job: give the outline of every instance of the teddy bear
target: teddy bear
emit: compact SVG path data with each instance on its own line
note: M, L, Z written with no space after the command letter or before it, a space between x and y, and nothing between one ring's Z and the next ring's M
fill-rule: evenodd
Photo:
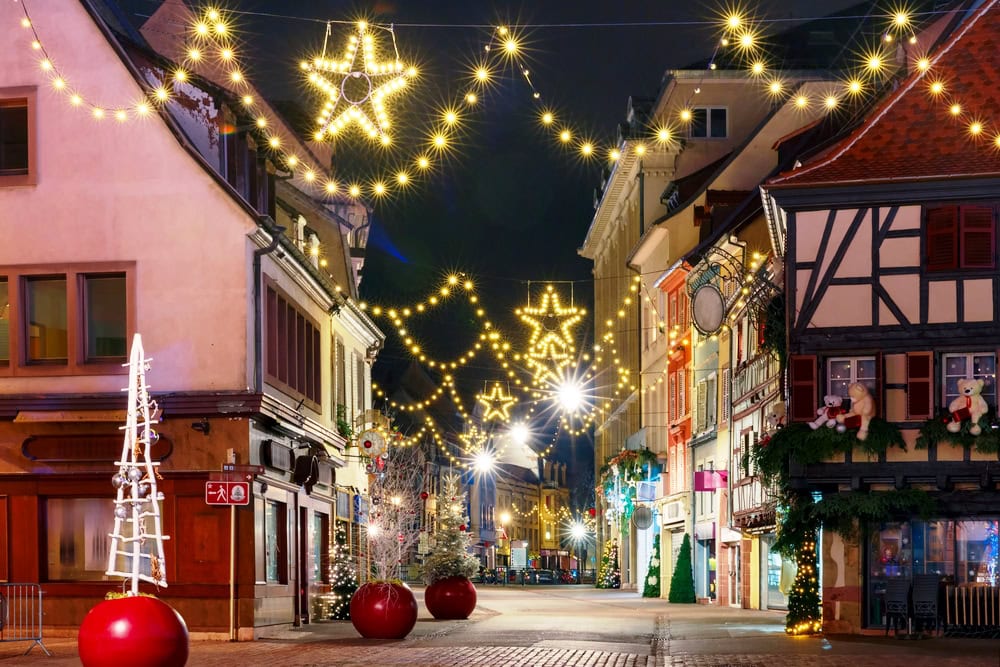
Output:
M765 413L765 426L763 435L759 442L760 447L766 447L769 443L772 436L785 426L786 408L784 401L776 401Z
M824 405L817 410L818 417L808 425L814 430L825 424L828 427L832 428L836 425L838 416L842 414L844 410L841 406L843 401L842 397L835 395L826 395L824 398Z
M949 411L951 415L951 420L946 427L949 432L955 433L960 432L964 419L971 419L969 433L973 435L979 435L981 431L978 421L988 410L988 405L981 395L985 380L968 378L957 380L959 396L949 403Z
M851 406L845 413L839 414L836 418L838 432L844 432L849 428L858 428L857 439L863 441L867 439L870 420L876 415L876 407L874 399L870 394L866 385L859 383L852 383L848 388L848 393L851 400Z

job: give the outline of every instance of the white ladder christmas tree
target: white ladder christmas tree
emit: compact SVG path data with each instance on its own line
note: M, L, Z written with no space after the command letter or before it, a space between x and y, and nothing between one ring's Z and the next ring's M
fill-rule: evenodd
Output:
M150 400L145 378L151 359L145 359L140 334L134 334L129 364L129 386L122 391L128 391L128 407L126 424L120 428L124 433L122 453L119 461L114 462L119 471L111 478L116 490L114 531L110 534L111 540L107 575L124 577L131 580L131 588L127 595L139 595L139 580L166 587L163 540L170 538L161 534L160 502L164 497L157 489L157 463L151 460L151 446L159 437L151 427L157 411L155 402Z

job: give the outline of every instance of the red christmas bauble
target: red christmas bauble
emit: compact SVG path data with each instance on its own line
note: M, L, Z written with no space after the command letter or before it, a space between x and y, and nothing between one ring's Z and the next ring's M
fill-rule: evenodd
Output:
M187 662L189 647L188 631L184 620L173 608L156 598L144 595L101 601L87 613L79 629L78 646L80 659L85 667L117 667L138 662L153 667L181 667Z
M592 518L596 516L596 509L594 508L590 508L588 511L590 517Z
M370 440L365 440L364 442L363 440L363 445L366 449L370 449L373 445L372 441Z
M369 582L358 588L350 601L350 613L351 621L355 628L363 637L379 639L402 639L415 627L418 609L416 599L408 586L386 582Z
M465 532L467 529L466 525L464 524L463 524L459 526L460 531Z
M421 492L420 496L421 498L426 500L429 496L430 495L426 492Z
M458 576L442 579L434 582L426 588L424 601L427 608L436 619L467 619L476 606L477 596L475 586L465 577Z

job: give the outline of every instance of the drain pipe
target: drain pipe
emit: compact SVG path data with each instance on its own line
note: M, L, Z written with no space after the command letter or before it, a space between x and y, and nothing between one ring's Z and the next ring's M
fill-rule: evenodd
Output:
M261 288L261 257L274 251L278 248L284 227L273 225L267 225L272 236L272 240L267 246L254 250L252 264L254 314L254 388L256 393L263 393L262 367L262 322L263 318ZM229 641L238 641L237 628L236 607L237 603L236 582L236 564L238 541L236 537L237 525L235 505L231 507L230 528L230 580L229 603Z

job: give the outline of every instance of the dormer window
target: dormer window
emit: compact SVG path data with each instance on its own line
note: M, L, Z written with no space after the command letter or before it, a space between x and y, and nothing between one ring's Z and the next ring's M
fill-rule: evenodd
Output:
M728 138L728 120L727 107L698 107L692 109L692 115L689 125L689 138Z

